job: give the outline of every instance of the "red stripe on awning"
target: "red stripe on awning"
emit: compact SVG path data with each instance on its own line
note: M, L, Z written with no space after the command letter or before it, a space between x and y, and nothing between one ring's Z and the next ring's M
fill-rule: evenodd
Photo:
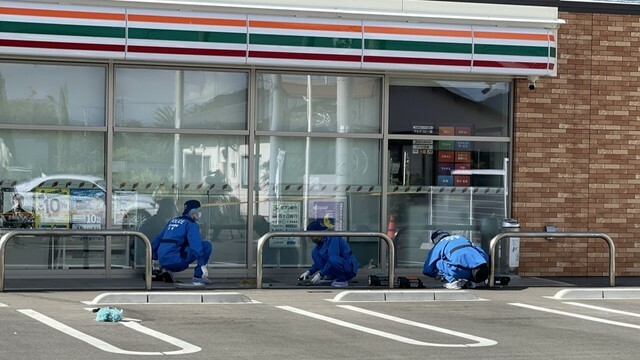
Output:
M379 56L364 56L364 62L375 63L385 63L404 64L427 65L454 66L471 66L471 60L461 59L452 59L430 58L399 57Z
M135 45L129 45L127 49L128 52L143 53L166 54L189 55L212 56L242 57L246 56L246 50L218 49L187 48L167 47L143 46Z
M329 54L307 53L292 53L282 52L260 51L249 51L249 58L261 58L284 59L309 60L330 61L336 61L359 62L361 61L361 55L351 55Z
M474 60L473 65L475 67L481 67L504 68L515 68L538 69L548 69L550 64L553 68L552 64L545 63L521 62L499 61L478 60Z
M98 51L124 52L125 48L125 45L82 43L56 42L36 41L14 40L0 39L0 46L9 47L36 48L56 49L65 50L75 50Z

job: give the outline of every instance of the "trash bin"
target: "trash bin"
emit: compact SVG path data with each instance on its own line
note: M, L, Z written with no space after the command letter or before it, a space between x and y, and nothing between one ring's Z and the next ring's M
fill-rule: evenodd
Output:
M507 239L502 239L499 243L497 251L498 258L496 263L498 263L497 274L504 275L518 275L519 259L520 237L511 237ZM518 221L514 219L503 219L500 223L500 233L513 232L520 232L520 225Z

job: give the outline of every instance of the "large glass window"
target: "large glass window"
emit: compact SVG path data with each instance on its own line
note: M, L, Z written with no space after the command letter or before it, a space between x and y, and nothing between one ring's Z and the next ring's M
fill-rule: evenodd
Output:
M421 267L427 252L431 245L428 240L431 232L437 229L443 229L468 236L474 242L483 244L494 235L495 229L491 224L506 216L506 190L509 152L510 82L481 82L418 80L393 80L389 90L389 131L391 138L388 143L389 162L387 207L389 225L393 224L398 248L397 260L400 267Z
M0 184L1 226L5 229L59 228L65 229L100 228L106 227L105 214L105 110L106 68L101 66L12 63L0 63L0 124L11 125L11 129L0 129ZM104 268L104 257L105 242L90 238L31 238L17 237L6 245L6 261L8 269L43 269ZM59 130L53 126L76 126L82 128ZM34 125L49 126L50 130L33 130Z
M248 154L246 137L241 136L116 133L114 137L113 172L114 194L129 200L118 203L114 200L115 221L126 221L127 216L136 216L141 231L151 239L156 237L170 218L177 215L186 200L195 199L200 201L204 209L203 219L200 223L202 238L213 241L215 250L210 263L214 266L244 266L246 262L246 244L244 240L247 226L247 189L241 185L241 179L246 176L243 161ZM141 244L136 244L135 263L139 265L143 264L144 254ZM158 206L147 207L151 203Z
M10 63L0 63L0 124L33 125L65 125L88 126L105 126L105 111L106 71L104 67L86 66L71 66L40 64Z
M247 129L248 74L244 72L223 72L196 70L149 69L118 67L116 71L115 114L116 127L138 127L236 130Z
M504 137L509 136L510 100L510 82L502 82L438 81L397 80L389 88L389 134L415 134L453 136L483 136Z
M301 231L313 219L332 218L337 230L366 231L380 231L381 153L381 77L290 74L260 74L258 76L257 130L266 132L256 138L255 210L264 231ZM265 246L263 259L266 266L289 267L304 267L310 263L311 244L304 239L293 238L285 240L273 239ZM353 252L362 266L379 266L379 240L375 238L349 238ZM326 133L338 133L338 136L327 136ZM281 132L289 132L291 136L282 136Z
M329 133L380 133L381 89L381 82L379 77L278 74L258 74L258 121L257 130Z

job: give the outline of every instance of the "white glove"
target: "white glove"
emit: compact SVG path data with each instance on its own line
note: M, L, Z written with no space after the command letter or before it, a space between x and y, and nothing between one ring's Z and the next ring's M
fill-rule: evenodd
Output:
M317 284L321 279L322 281L323 276L321 275L319 271L313 276L313 278L311 280L312 283Z
M208 272L207 265L203 265L199 268L201 268L203 274L202 276L203 278L207 278L208 276Z
M301 280L306 280L309 276L310 275L309 271L304 271L306 272L302 273L298 279L298 280L303 281Z

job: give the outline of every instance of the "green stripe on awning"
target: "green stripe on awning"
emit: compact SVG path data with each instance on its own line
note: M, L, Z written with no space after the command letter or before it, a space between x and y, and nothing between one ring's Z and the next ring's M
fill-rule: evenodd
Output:
M450 43L444 42L424 42L412 41L392 40L370 39L365 39L365 50L383 50L396 51L419 52L459 53L471 54L472 46L471 44Z
M304 47L333 48L346 48L361 49L363 40L355 38L342 38L326 37L304 36L273 35L261 34L250 34L249 40L250 44L255 45L293 46Z
M72 25L50 24L36 23L16 22L0 21L0 32L14 33L31 34L70 36L84 36L93 37L116 38L125 38L125 27L119 27L94 26L88 25Z
M129 28L128 33L128 37L133 39L152 40L177 41L200 42L232 43L237 44L239 43L246 44L247 35L245 32L241 33L219 32L192 31L186 30L163 30L155 29Z
M484 55L498 55L521 56L549 57L549 47L531 46L507 45L479 44L474 44L474 53Z

